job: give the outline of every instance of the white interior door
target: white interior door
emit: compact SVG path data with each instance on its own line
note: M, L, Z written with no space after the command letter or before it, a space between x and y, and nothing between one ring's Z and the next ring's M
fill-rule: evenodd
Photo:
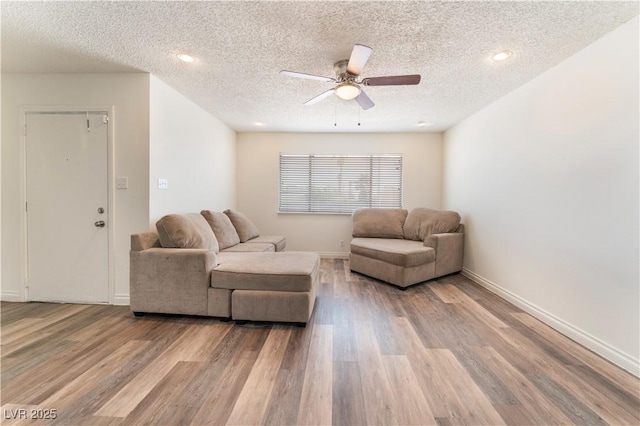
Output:
M29 300L41 301L109 303L108 175L108 112L62 112L34 113L28 112L25 117L26 127L26 172L28 283Z

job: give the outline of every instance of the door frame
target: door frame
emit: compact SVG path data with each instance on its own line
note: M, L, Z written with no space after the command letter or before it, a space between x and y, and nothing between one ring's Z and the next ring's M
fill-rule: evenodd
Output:
M20 299L25 302L30 300L29 291L28 238L27 231L27 211L26 207L27 197L27 133L26 129L27 113L60 113L107 112L109 119L107 125L107 207L108 235L108 303L113 305L115 297L115 231L116 227L114 211L116 207L114 178L115 174L114 151L114 131L115 109L113 105L106 106L66 105L30 105L21 107L19 111L21 135L20 150L21 208L22 249L21 258L22 282L20 288Z

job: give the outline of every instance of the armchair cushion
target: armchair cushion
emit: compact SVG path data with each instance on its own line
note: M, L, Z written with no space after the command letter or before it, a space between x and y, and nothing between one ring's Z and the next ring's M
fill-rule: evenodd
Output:
M211 250L217 253L219 250L218 242L211 228L203 216L197 213L191 213L187 214L173 214L167 215L158 220L156 225L161 246L167 248L181 248L204 249Z
M202 210L201 213L211 227L218 241L220 251L236 245L240 243L240 238L234 226L229 217L224 213L207 210Z
M236 230L241 243L246 242L246 241L259 236L259 231L257 227L253 224L245 214L232 210L228 209L223 212L228 216Z
M409 240L399 239L369 238L354 238L351 243L351 253L402 267L412 267L435 262L435 253L434 249L430 247L426 247L423 243Z
M425 241L428 236L432 234L455 232L458 227L461 219L459 213L452 211L444 211L425 208L415 208L410 212L406 218L403 229L404 233L404 238L417 241Z
M387 238L400 239L404 238L403 225L407 217L408 211L403 209L377 208L362 208L354 211L352 216L353 224L353 237L374 238Z

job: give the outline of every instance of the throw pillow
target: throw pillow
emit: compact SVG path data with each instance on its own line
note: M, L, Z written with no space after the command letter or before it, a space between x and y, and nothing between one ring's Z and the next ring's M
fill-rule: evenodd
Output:
M223 213L206 210L200 212L209 224L214 233L219 244L220 250L222 250L236 245L240 243L240 238L233 224L227 215Z
M257 227L249 220L247 216L240 212L228 209L223 212L228 216L236 230L240 240L240 242L245 242L249 240L257 237L260 235Z
M352 237L379 238L391 238L400 239L404 238L403 227L408 211L403 209L375 208L362 208L354 211L352 216L353 224L353 228Z
M192 213L188 214L173 214L167 215L158 220L156 224L161 245L166 248L192 248L214 250L217 254L219 251L219 246L215 236L211 228L203 216L197 213Z
M425 208L414 208L408 215L404 224L404 238L417 241L425 241L428 236L432 234L453 232L458 228L461 219L459 213L452 211L444 211Z

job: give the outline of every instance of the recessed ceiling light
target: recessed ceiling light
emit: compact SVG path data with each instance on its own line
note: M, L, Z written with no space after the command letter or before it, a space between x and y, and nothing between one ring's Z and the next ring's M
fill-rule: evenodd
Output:
M424 127L429 125L429 123L421 121L417 123L417 126L420 127Z
M195 61L195 58L189 55L185 54L178 54L177 57L182 61L187 63L191 63Z
M263 123L258 121L253 123L255 124L253 125L258 126L262 126L265 124Z
M492 60L495 61L503 61L507 59L512 56L513 52L508 50L504 50L497 53L492 56Z

